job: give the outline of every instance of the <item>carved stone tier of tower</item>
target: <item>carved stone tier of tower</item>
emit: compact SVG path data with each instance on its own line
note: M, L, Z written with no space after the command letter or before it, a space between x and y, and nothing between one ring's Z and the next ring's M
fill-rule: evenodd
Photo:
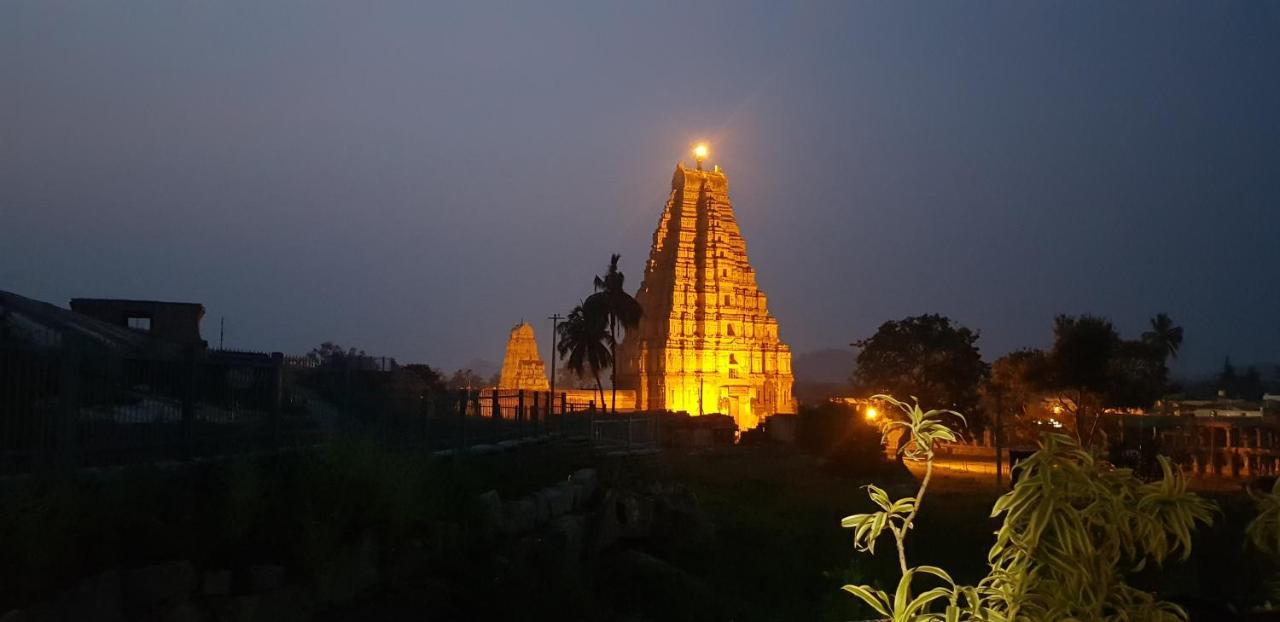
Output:
M511 330L504 357L498 388L511 390L546 391L550 389L544 365L540 358L532 326L524 321Z
M693 415L717 413L732 415L741 430L750 429L771 414L795 412L790 348L779 340L777 320L768 313L765 294L759 290L729 198L726 177L719 169L704 171L677 165L669 199L660 218L637 299L645 312L639 328L628 332L619 349L619 386L635 389L638 408L685 411Z

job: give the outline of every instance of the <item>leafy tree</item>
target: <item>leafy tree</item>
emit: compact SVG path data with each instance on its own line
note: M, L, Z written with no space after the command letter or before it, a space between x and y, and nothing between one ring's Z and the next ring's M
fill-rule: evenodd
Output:
M444 376L437 370L426 364L409 364L400 367L397 371L398 383L407 389L419 393L434 393L444 391L448 388Z
M1218 389L1225 397L1239 399L1258 400L1265 391L1261 374L1255 366L1246 367L1244 373L1239 373L1228 357L1224 362L1223 368L1217 378Z
M853 379L854 385L863 391L916 396L922 403L972 411L978 403L978 385L988 373L988 366L982 359L976 344L979 334L952 322L949 318L936 314L926 314L883 323L872 337L852 343L860 350Z
M556 368L556 384L559 389L596 389L596 384L594 379L570 369L567 364L563 364Z
M1166 392L1168 371L1165 359L1167 351L1161 346L1144 340L1132 341L1119 341L1109 365L1108 371L1110 378L1106 399L1108 406L1129 407L1148 407Z
M607 316L600 312L600 307L587 308L586 304L580 304L571 311L565 321L558 326L559 336L557 350L561 358L566 358L566 366L580 376L590 373L593 377L603 405L604 401L604 393L599 374L601 370L611 366L613 362L610 336L607 329Z
M594 280L595 293L588 297L582 306L594 314L604 315L608 328L608 341L610 352L610 360L616 362L617 329L632 330L637 326L644 312L637 301L624 290L625 277L618 269L619 255L614 253L604 277L596 276ZM616 375L616 365L611 365L612 400L610 410L616 413L617 380Z
M1169 316L1162 312L1150 319L1151 329L1141 335L1142 342L1151 346L1161 353L1162 358L1177 358L1183 339L1183 329L1175 325Z
M981 389L982 408L987 414L1013 415L1012 420L1006 417L1001 420L1005 437L1012 436L1027 439L1038 436L1039 429L1038 424L1044 423L1037 418L1042 412L1040 402L1049 372L1048 357L1046 351L1035 349L1025 349L1009 353L992 362L990 373Z
M1089 405L1100 405L1104 393L1112 387L1112 361L1120 345L1120 338L1111 322L1105 318L1089 315L1076 316L1060 315L1054 319L1054 344L1048 355L1050 368L1049 387L1060 392L1059 402L1064 410L1072 415L1077 436L1086 445L1094 430L1088 424L1087 412ZM1094 427L1098 420L1095 414Z
M485 378L476 373L471 369L457 369L450 377L447 383L448 388L456 390L461 389L466 389L471 390L489 386L497 383L488 383Z
M364 361L370 359L364 350L355 348L346 348L333 342L326 341L318 347L311 350L306 356L318 367L335 368L360 367Z

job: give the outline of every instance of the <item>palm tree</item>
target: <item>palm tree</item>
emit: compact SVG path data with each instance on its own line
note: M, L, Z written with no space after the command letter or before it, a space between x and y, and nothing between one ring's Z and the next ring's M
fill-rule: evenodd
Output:
M617 362L616 357L617 335L619 326L625 331L637 328L644 311L638 302L624 290L624 275L618 269L620 254L613 254L606 273L603 277L597 275L594 280L595 293L588 297L584 304L589 313L598 313L604 315L609 331L609 345L612 364L611 369L612 395L611 411L616 413L617 379Z
M1165 313L1159 313L1149 321L1152 329L1142 334L1142 341L1150 346L1163 357L1176 358L1183 340L1183 328L1174 325L1170 317Z
M612 366L612 353L610 347L605 344L609 341L609 335L606 331L607 318L603 314L589 312L584 302L573 309L563 323L558 325L559 339L557 350L561 358L567 357L566 365L577 374L584 375L589 371L595 379L602 408L604 403L604 394L599 374L601 369Z

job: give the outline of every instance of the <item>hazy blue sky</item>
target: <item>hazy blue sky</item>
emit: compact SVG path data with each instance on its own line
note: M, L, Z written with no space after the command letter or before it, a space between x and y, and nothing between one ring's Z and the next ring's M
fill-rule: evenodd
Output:
M228 346L302 353L325 339L451 369L473 358L500 360L508 329L522 318L533 320L545 351L549 314L577 303L616 251L632 288L637 287L674 166L694 139L707 137L724 169L759 280L795 352L845 345L892 318L937 311L979 330L988 358L1018 347L1046 345L1054 313L1102 313L1131 335L1156 311L1167 311L1187 329L1183 371L1215 368L1227 354L1241 361L1280 360L1280 2L633 3L237 2L0 2L0 288L64 305L73 296L133 297L203 302L205 337L216 342L219 316L227 316Z

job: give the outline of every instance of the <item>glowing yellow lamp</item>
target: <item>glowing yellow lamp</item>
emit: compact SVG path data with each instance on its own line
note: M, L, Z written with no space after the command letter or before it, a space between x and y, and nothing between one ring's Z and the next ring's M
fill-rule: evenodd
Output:
M697 164L697 168L701 170L703 161L706 159L709 153L709 148L706 143L698 143L693 150L694 159Z
M874 407L867 407L864 413L864 415L867 421L875 421L878 417L879 414L877 409Z

